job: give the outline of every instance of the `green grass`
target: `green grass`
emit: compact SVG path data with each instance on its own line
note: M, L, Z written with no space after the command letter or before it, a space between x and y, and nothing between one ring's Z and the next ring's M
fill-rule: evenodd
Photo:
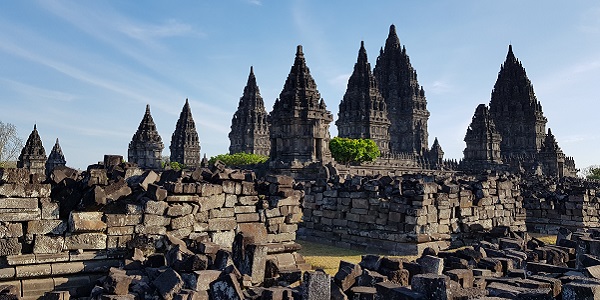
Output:
M360 263L362 255L369 254L356 250L343 248L327 245L301 240L296 240L296 242L302 245L302 250L298 252L303 256L307 263L311 264L313 269L323 269L327 274L334 275L338 271L339 263L342 260L354 263ZM412 260L416 259L416 256L389 256L392 257L400 257L408 260Z
M539 240L547 244L552 244L552 245L556 243L556 240L557 236L555 235L546 234L534 233L529 233L530 236L534 237Z

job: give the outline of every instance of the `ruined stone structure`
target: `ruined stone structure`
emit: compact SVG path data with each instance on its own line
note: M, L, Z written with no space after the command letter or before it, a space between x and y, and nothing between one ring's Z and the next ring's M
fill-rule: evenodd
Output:
M45 174L45 164L47 159L45 150L42 144L41 139L37 130L37 125L34 125L34 129L30 134L23 149L22 150L17 162L17 167L26 169L35 174Z
M157 169L161 168L161 154L164 147L161 136L159 134L150 112L150 106L147 104L144 116L137 130L129 144L128 153L128 161L137 164L139 167L147 169Z
M331 154L329 150L329 124L333 119L332 114L328 111L306 64L302 46L298 46L294 63L291 69L279 98L275 101L273 109L270 115L271 163L276 164L282 162L286 164L295 164L299 166L303 164L316 162L325 163L331 161Z
M232 154L243 152L269 156L271 148L269 133L268 113L265 108L264 102L257 84L255 75L253 71L253 67L251 67L249 77L242 96L239 102L238 108L232 119L231 130L229 134L230 143L229 152Z
M57 137L55 144L52 149L49 155L45 165L45 172L46 176L49 176L53 170L57 167L66 165L66 162L65 157L60 146L58 138Z
M395 26L391 24L385 46L380 52L374 71L381 94L384 98L387 105L388 117L391 121L390 134L390 152L395 153L412 153L423 155L428 149L428 135L427 124L430 113L427 109L427 103L424 91L417 81L417 74L410 62L405 47L400 45L400 41L396 33Z
M362 139L371 139L376 143L382 153L389 153L390 136L389 132L390 122L387 116L387 111L386 104L378 89L376 81L371 71L371 67L368 61L366 51L364 47L364 42L361 42L357 62L354 67L354 71L349 79L346 92L339 106L339 117L336 123L338 130L338 135L343 138Z
M199 167L201 162L200 153L200 142L188 100L187 98L186 101L178 119L175 130L172 136L170 148L170 162L177 162L191 168Z
M492 169L496 168L502 164L500 146L502 138L493 121L485 104L481 104L477 107L464 139L466 146L464 153L464 157L461 163L463 169L477 170Z

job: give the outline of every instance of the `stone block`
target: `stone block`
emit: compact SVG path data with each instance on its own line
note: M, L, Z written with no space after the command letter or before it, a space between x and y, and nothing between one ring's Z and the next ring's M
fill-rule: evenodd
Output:
M143 219L143 223L146 227L157 226L165 226L170 225L171 221L171 219L167 217L159 215L145 214L144 215Z
M133 278L129 276L127 276L125 271L115 268L111 268L103 286L107 292L116 295L127 295L129 292L129 288L132 282Z
M58 253L62 251L64 246L64 238L61 236L48 236L39 234L35 235L34 242L33 253L38 254L53 254Z
M166 214L171 217L177 217L192 214L193 208L190 204L185 203L182 203L178 204L171 204L168 206Z
M210 284L215 281L221 276L222 272L223 271L215 270L201 270L193 272L197 275L197 282L196 280L195 290L200 291L208 291L210 288Z
M224 248L231 248L235 235L235 231L223 231L221 232L210 232L209 235L211 239L212 242Z
M423 273L430 273L438 275L442 275L443 270L444 266L444 259L437 257L429 255L425 255L416 260L421 265L421 269Z
M433 274L429 273L430 274L419 274L412 277L411 284L412 290L419 293L424 294L427 299L436 299L443 300L454 299L449 291L450 284L450 280L449 276Z
M316 270L318 271L313 271L305 272L303 276L302 284L301 288L302 294L302 299L311 300L328 300L332 299L331 294L331 279L329 275L322 271Z
M53 201L49 198L42 198L39 202L41 209L41 218L45 220L52 219L59 219L60 207L59 203Z
M103 212L76 212L72 211L69 216L69 230L74 233L89 232L102 232L106 229L107 225L102 220Z
M48 234L50 233L58 235L62 235L67 229L67 224L61 220L45 219L40 220L34 220L27 222L27 234Z
M158 215L162 216L167 208L168 207L168 203L163 201L147 201L145 204L144 214Z
M4 268L0 268L0 279L11 279L15 277L16 272L15 267L2 267ZM3 283L0 283L0 287L2 284Z
M598 284L585 283L575 282L571 282L566 284L562 287L562 300L567 300L600 299L600 285Z
M16 278L31 278L51 275L52 273L50 264L35 264L33 265L20 265L15 267L16 273Z
M340 261L339 267L337 272L334 277L336 284L345 292L351 288L355 284L357 279L362 273L362 269L359 265L344 261Z
M107 234L98 233L75 233L73 234L67 234L65 237L64 250L80 250L78 249L87 250L91 250L106 249Z
M474 280L473 271L469 269L453 269L455 270L450 270L445 272L445 276L446 275L452 280L458 283L461 287L466 288L472 288L473 286Z
M51 264L51 271L53 276L60 275L65 275L76 274L84 271L85 269L85 262L81 261L77 261L73 262L60 262Z
M5 223L4 225L0 225L0 238L4 238L21 237L23 236L23 228L22 223Z
M225 202L225 194L221 193L222 194L217 194L200 198L197 202L201 205L200 206L199 212L207 211L212 209L219 208L223 207Z
M104 188L107 203L114 201L116 201L123 197L130 195L132 192L131 188L128 186L125 180L120 180L118 181L113 183L105 187Z
M48 263L63 262L68 261L70 257L69 252L58 252L60 253L46 254L35 254L36 262L39 263Z
M38 208L38 204L39 202L37 198L0 198L0 209L32 209L34 210Z
M195 202L195 203L199 202L202 198L197 195L169 195L171 196L167 196L166 201L169 202Z
M267 231L264 225L260 223L239 223L236 231L244 233L244 237L252 239L254 243L259 244L266 243L267 239Z
M114 227L131 226L140 224L142 219L142 215L140 214L105 214L106 225L110 227Z
M168 268L158 276L152 283L157 289L161 297L166 300L172 300L176 294L180 292L183 287L184 283L180 275L171 268Z
M241 288L237 279L233 273L230 273L220 277L216 280L211 283L209 291L210 299L219 299L240 300L244 299Z
M52 278L41 278L39 279L34 279L22 280L22 299L36 299L43 295L47 292L50 292L54 290L54 282Z
M39 209L34 209L36 210L27 211L15 212L17 211L11 212L0 212L0 222L21 222L33 220L37 220L41 219L41 210Z
M224 231L233 230L236 228L237 224L236 220L231 218L214 218L208 220L208 230L211 231Z
M158 185L154 184L148 184L148 187L146 192L146 196L152 200L159 201L163 201L167 198L168 194L167 190L164 188Z
M193 227L195 220L194 215L190 214L184 216L171 219L171 224L170 224L172 229L175 230L187 227Z
M31 198L39 198L50 197L51 189L50 184L28 183L7 183L0 185L0 197L8 197Z
M152 226L140 225L136 225L135 228L135 233L146 235L166 235L167 231L165 226Z
M200 183L197 188L197 193L201 196L210 196L220 194L224 193L223 192L223 188L221 185L206 183Z
M16 255L21 253L22 247L17 238L2 238L4 239L0 239L0 256Z
M135 226L119 226L117 227L108 227L107 232L108 235L120 236L123 235L131 235L135 233Z

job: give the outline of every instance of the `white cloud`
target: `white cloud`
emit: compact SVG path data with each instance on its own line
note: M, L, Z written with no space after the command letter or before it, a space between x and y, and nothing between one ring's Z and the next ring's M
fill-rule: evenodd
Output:
M247 3L252 4L250 5L262 6L262 1L258 0L247 0Z
M80 97L73 94L63 92L59 91L41 88L31 85L5 78L0 78L0 83L6 86L16 92L22 95L32 98L51 100L58 101L67 102L71 102L75 100Z
M349 78L351 75L351 73L347 73L345 74L340 74L328 80L329 84L331 85L335 88L343 92L346 89Z

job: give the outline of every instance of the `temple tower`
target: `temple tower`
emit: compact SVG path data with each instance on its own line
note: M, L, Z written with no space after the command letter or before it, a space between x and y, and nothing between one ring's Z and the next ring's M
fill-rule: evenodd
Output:
M356 139L361 138L372 139L377 145L381 153L388 153L390 138L389 132L390 122L387 115L387 110L385 102L378 89L376 81L371 71L371 67L368 61L366 51L364 47L364 42L361 42L357 61L354 67L354 71L349 79L346 92L339 106L339 117L336 122L339 137Z
M270 131L271 147L271 153L270 158L272 162L295 163L327 162L331 161L331 154L328 146L330 138L329 125L333 119L332 114L328 111L306 64L302 46L298 45L295 60L279 98L275 101L273 109L270 115L271 125Z
M495 125L485 104L480 104L476 109L470 125L467 130L464 140L466 144L464 152L464 158L462 162L462 167L469 169L473 169L482 170L497 165L502 164L500 146L502 138Z
M390 149L392 153L411 153L422 155L428 150L428 137L427 124L430 113L427 109L427 103L423 88L418 84L416 72L412 66L409 58L396 33L395 26L391 24L385 47L380 52L374 71L380 91L387 105L388 117L391 123L390 130Z
M46 176L49 177L52 172L56 167L61 166L65 166L66 162L65 157L59 143L59 141L57 137L55 144L52 149L45 164L45 168Z
M432 168L439 168L443 163L444 152L439 143L437 137L436 137L431 148L427 153L427 157L429 160Z
M42 144L41 139L37 130L37 126L34 124L34 128L29 136L23 149L22 150L17 162L17 168L23 168L27 169L33 174L45 174L45 164L47 159L45 150Z
M502 155L506 157L524 155L535 156L543 146L547 120L543 114L541 105L534 93L533 87L521 63L513 54L512 45L509 45L507 57L498 74L497 80L492 91L489 112L502 138L501 147Z
M229 134L230 143L229 152L233 154L241 152L250 153L268 156L270 153L270 142L268 116L253 70L251 66L249 77L242 96L239 102L238 108L232 119L231 130Z
M140 168L147 169L161 169L161 155L164 145L151 115L149 105L147 105L144 116L137 130L129 144L128 153L128 161L137 164Z
M200 155L200 143L194 120L193 119L191 109L187 98L185 103L178 119L175 130L172 135L170 147L170 162L177 162L189 168L199 167L201 158Z
M562 150L559 146L550 128L548 128L548 133L547 133L539 153L538 157L541 163L543 172L545 175L554 176L571 176L576 175L564 174L570 172L564 170L568 167L565 164L565 155Z

